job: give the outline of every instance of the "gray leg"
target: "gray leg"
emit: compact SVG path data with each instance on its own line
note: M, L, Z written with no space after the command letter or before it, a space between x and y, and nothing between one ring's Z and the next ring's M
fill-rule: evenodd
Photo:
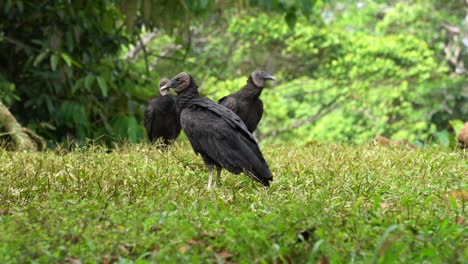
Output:
M211 160L208 156L202 155L203 160L205 164L209 171L209 179L207 187L209 191L210 190L216 187L216 182L213 173L213 169L216 167L218 179L220 173L221 167L218 167L215 162Z
M215 186L211 186L213 185L213 179L214 181L213 172L213 167L211 166L209 166L209 178L208 182L207 189L210 190L214 187L216 186L216 183L214 184Z
M217 173L215 185L215 187L217 182L220 186L221 184L221 174L222 168L218 166L216 166L216 175Z

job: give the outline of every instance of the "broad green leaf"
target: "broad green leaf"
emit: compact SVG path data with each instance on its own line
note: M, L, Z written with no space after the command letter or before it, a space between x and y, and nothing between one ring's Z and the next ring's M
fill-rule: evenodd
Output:
M84 84L85 88L89 91L91 91L93 83L95 78L94 75L90 74L89 74L85 77L84 82Z
M107 97L108 95L108 87L106 82L102 77L98 76L97 79L98 84L100 88L101 92L104 97Z
M464 126L464 122L462 120L456 119L458 120L452 120L449 122L452 127L454 130L456 135L458 135L463 127Z
M40 64L49 53L49 50L44 50L46 51L41 52L35 59L33 63L33 67L34 65L35 67Z
M450 133L446 130L441 130L443 131L438 131L435 133L435 137L438 143L443 146L449 146L450 142Z
M58 62L58 56L56 54L52 54L54 55L51 55L50 59L50 63L52 71L56 71Z
M61 54L60 52L60 54L62 58L66 63L69 66L73 65L72 64L72 58L67 54L62 52Z
M69 66L73 65L79 68L82 68L82 65L75 60L69 55L67 53L61 52L60 54L62 58L66 63Z

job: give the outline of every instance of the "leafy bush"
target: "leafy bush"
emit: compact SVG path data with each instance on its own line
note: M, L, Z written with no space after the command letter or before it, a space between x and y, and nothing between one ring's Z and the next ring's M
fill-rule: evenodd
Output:
M253 69L256 56L261 62L273 57L275 61L272 66L283 81L272 89L266 89L262 97L265 101L266 113L259 129L259 137L263 134L270 135L272 131L285 131L270 140L285 140L303 143L312 140L347 141L362 143L379 134L397 139L406 138L412 141L419 140L423 142L428 141L434 132L431 123L435 122L431 113L441 111L442 99L447 103L454 105L460 102L463 87L449 83L454 79L448 77L448 68L435 60L434 52L422 40L410 35L396 35L374 36L366 34L350 32L331 26L319 27L302 20L297 23L293 32L283 23L270 23L272 16L260 15L255 17L239 17L232 19L229 30L232 39L237 39L238 43L246 43L238 48L229 63L228 68L243 67ZM217 97L241 88L242 80L215 82L210 85L226 92L206 90L207 94ZM318 121L307 124L297 129L285 130L281 128L293 127L299 122L330 108L336 108ZM450 86L454 95L452 98L433 96L440 92L440 85ZM452 117L461 117L463 110L453 116L446 116L438 122L447 124Z
M156 83L162 77L169 77L186 70L195 77L203 94L215 100L242 87L250 73L257 68L264 68L280 79L263 92L266 111L257 133L258 138L270 141L289 141L301 144L316 140L364 143L379 133L395 139L404 138L422 143L433 141L446 144L453 138L451 121L465 118L468 114L467 73L454 75L453 65L447 62L444 49L446 42L457 44L443 31L444 23L461 23L459 4L441 5L436 1L396 2L391 5L378 1L342 1L336 2L312 1L315 5L305 5L307 1L250 1L246 4L219 5L204 1L191 1L187 7L172 1L166 12L158 18L152 7L159 1L120 1L80 2L61 1L40 5L31 1L4 1L0 9L5 18L0 24L0 93L2 102L8 105L21 122L51 140L75 139L81 141L87 138L109 141L122 138L137 142L146 138L142 124L144 104L156 93ZM152 39L141 49L141 39L152 34ZM195 17L190 22L186 19L189 12ZM467 48L462 45L460 59Z
M1 57L5 69L2 83L9 82L15 85L14 97L10 94L4 102L8 104L19 120L26 125L51 139L61 140L68 136L82 141L85 137L96 138L106 134L116 135L112 127L122 126L121 120L114 115L119 114L126 116L128 131L139 130L138 135L142 134L142 126L132 120L142 120L141 105L146 99L139 98L138 86L151 84L151 81L141 77L142 71L119 57L121 46L130 44L133 40L122 28L124 18L118 6L108 1L95 2L57 1L53 4L39 4L29 1L5 1L0 7L1 11L5 18L0 26L0 30L5 36L0 43ZM120 129L117 135L126 137L135 142L142 136L135 136L134 132L122 135Z

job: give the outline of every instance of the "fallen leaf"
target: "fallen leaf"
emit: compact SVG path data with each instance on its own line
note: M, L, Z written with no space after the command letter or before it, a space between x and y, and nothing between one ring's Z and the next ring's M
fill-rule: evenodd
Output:
M319 260L315 263L320 264L329 264L329 262L330 264L329 257L325 255L323 255L320 260Z
M463 226L465 225L465 219L461 216L457 215L459 216L456 216L456 223Z
M468 190L464 190L460 191L456 191L445 193L444 197L447 199L449 199L451 197L455 198L457 200L464 201L468 201Z
M187 239L187 243L190 245L194 245L199 243L195 240L193 239L192 239L188 240Z
M128 253L129 255L129 251L122 245L120 245L119 248L123 254L127 255Z
M64 259L65 263L80 264L82 263L81 260L82 259L70 257L67 257Z
M127 254L129 254L131 252L135 245L133 244L123 244L119 246L119 247L122 252L122 253Z
M227 260L232 257L233 257L233 254L229 253L226 251L221 251L223 252L216 253L220 259Z
M380 204L379 202L379 207L383 209L390 208L390 207L394 207L395 205L395 203L389 203L381 202Z
M104 257L103 262L103 264L112 264L118 261L119 258L116 256L113 256L109 257Z
M71 238L71 242L74 244L76 244L80 241L80 237L78 236L74 236Z
M187 245L180 247L178 251L179 251L179 253L183 254L184 253L191 247Z
M402 147L400 146L406 147L412 149L417 149L417 147L411 143L406 139L398 140L394 141L382 136L375 136L373 140L373 142L376 146L377 145L385 147L391 147L389 146L396 147Z
M158 226L152 226L151 229L152 232L158 232L162 230L162 227Z

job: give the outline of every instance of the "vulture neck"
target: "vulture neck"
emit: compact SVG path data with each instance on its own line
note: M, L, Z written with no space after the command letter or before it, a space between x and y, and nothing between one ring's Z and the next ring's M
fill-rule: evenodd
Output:
M180 110L182 110L187 107L190 103L191 100L199 97L198 87L193 85L191 85L191 86L182 92L178 94L177 99L177 104Z
M240 89L240 93L246 97L248 98L257 99L261 94L263 90L263 87L259 87L255 85L255 84L253 81L251 76L249 76L247 83L241 91Z

